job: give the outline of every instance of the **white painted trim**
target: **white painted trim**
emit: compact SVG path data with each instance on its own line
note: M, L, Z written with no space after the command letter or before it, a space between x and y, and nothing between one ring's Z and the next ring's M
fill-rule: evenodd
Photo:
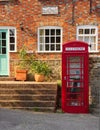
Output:
M62 51L62 38L63 28L59 26L43 26L39 27L37 32L38 32L37 36L38 34L38 39L37 40L38 42L37 45L38 43L37 48L38 46L37 51L39 53L61 53ZM43 51L40 51L40 47L39 38L39 30L41 29L56 29L54 30L59 29L61 30L61 36L60 34L61 40L60 47L61 47L60 51L55 51L57 50L53 51L48 50L50 51L45 51L45 47Z
M76 30L77 36L76 34L76 39L79 40L78 37L78 36L83 36L84 39L84 36L96 36L96 50L93 50L93 51L89 49L90 54L91 53L94 53L99 52L98 47L98 27L95 25L79 25L81 26L77 26L77 31ZM95 28L96 32L95 34L83 34L81 35L82 34L79 35L79 31L78 30L81 29L92 29ZM83 39L83 41L84 41L84 40Z
M10 47L9 48L9 52L17 52L17 36L16 27L8 26L0 26L0 29L7 29L9 33L10 28L11 29L14 29L15 31L15 50L14 51L10 51ZM10 46L10 42L9 41L9 46ZM10 40L9 38L8 40ZM8 35L8 37L9 37L9 36Z

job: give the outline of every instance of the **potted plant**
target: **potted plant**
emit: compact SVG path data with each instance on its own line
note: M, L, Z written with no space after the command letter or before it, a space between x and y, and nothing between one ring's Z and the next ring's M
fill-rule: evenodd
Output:
M43 82L45 79L45 77L50 75L51 74L51 70L47 63L46 62L38 61L34 61L31 65L31 69L34 73L34 77L36 82Z
M20 63L16 66L15 71L15 79L18 80L25 81L27 78L27 68L26 70L27 66L27 55L25 47L24 47L19 51Z

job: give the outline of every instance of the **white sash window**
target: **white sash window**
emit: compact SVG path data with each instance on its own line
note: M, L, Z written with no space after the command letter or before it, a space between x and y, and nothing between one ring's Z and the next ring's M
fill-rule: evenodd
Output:
M38 30L38 52L61 52L62 50L62 28L60 27L50 26L46 26L44 27L40 27Z
M77 29L77 40L83 41L87 43L88 45L89 43L89 52L97 52L98 50L98 31L97 26L93 26L86 25L82 26L78 26Z

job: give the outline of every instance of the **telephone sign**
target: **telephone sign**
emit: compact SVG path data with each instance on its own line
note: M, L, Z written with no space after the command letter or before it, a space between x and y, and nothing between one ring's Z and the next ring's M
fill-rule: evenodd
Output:
M72 41L74 42L70 42L63 45L62 60L62 109L64 112L75 113L88 113L89 104L88 99L88 92L89 94L88 85L88 44L83 42L77 41Z

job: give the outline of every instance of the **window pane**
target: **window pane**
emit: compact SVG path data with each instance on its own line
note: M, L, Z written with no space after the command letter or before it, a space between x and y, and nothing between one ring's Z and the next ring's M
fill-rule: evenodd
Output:
M83 29L79 29L79 34L83 34Z
M55 43L55 37L51 37L51 43Z
M51 35L55 35L55 30L53 29L51 29Z
M78 40L83 41L83 36L80 36L79 35Z
M61 30L60 29L56 29L56 35L61 35Z
M4 31L2 34L2 39L6 39L6 33Z
M6 54L6 48L2 48L2 54Z
M45 31L45 35L49 35L49 29L46 29Z
M91 29L91 34L95 34L95 29Z
M45 46L42 44L40 44L40 51L43 51L45 49L43 47Z
M40 43L44 43L44 37L40 37Z
M15 29L11 29L9 30L10 32L10 36L14 36L15 34Z
M89 43L89 36L85 36L84 39L85 42Z
M0 46L0 54L2 54L2 50Z
M61 29L52 28L46 27L48 28L43 28L42 30L42 27L39 31L39 36L38 34L39 38L39 49L38 47L39 51L47 51L45 52L50 51L57 51L55 50L60 51L61 49L61 44L60 46L61 42ZM57 42L58 45L56 45Z
M96 49L96 44L91 44L91 49L90 47L91 51L95 51Z
M59 47L61 47L60 44L56 44L56 50L59 51L62 49Z
M10 37L10 43L15 43L15 38L14 37Z
M45 39L45 43L49 43L49 37L46 37Z
M2 46L6 46L6 40L2 40Z
M0 47L2 42L0 39Z
M51 51L54 51L55 49L55 45L53 44L51 44Z
M92 37L91 38L91 43L96 43L96 37L94 36Z
M90 29L85 29L85 34L90 34L90 31L89 33Z
M10 50L13 51L15 50L15 45L13 44L10 45Z
M40 29L40 35L42 35L43 37L44 33L44 29Z
M56 37L56 43L60 43L61 41L60 42L60 37Z
M0 40L2 37L2 33L0 31Z
M45 46L45 50L48 51L49 51L49 44L46 44Z

